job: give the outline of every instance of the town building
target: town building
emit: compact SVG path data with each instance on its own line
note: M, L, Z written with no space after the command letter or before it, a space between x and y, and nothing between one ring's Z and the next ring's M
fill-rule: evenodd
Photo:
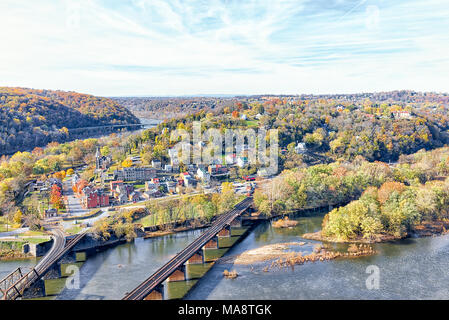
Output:
M295 152L299 154L302 154L306 152L307 150L305 143L301 142L299 142L295 148Z
M225 158L226 162L226 164L230 165L234 165L236 162L237 158L235 154L227 154Z
M161 169L162 163L161 165L161 161L157 160L152 160L151 164L153 168L157 169Z
M165 184L165 186L167 190L167 192L171 193L175 193L176 191L177 182L175 181L166 181Z
M211 176L209 172L208 172L203 168L198 168L197 173L198 178L206 182L209 182Z
M158 189L158 184L155 183L151 181L146 181L145 184L145 191L156 190Z
M106 170L110 165L112 161L112 158L109 156L102 156L99 147L97 147L96 152L96 170Z
M161 197L163 194L158 190L147 190L149 191L145 191L142 196L143 196L143 198L148 200L148 199Z
M109 196L101 189L96 188L92 186L87 186L81 191L81 195L80 199L83 207L88 209L109 206Z
M208 173L212 176L210 177L215 176L226 175L229 173L227 167L225 166L220 165L216 164L218 165L210 165L208 168Z
M131 181L146 181L151 179L156 176L156 170L155 168L147 167L141 167L139 168L135 167L131 167L129 168L123 168L120 170L115 170L114 173L114 177L116 180Z
M140 201L140 193L137 191L132 192L129 196L129 201L135 203L139 201Z
M246 157L238 157L236 162L237 166L241 167L240 168L244 167L248 165L248 158Z
M58 210L54 208L49 209L45 210L45 218L52 218L57 217Z

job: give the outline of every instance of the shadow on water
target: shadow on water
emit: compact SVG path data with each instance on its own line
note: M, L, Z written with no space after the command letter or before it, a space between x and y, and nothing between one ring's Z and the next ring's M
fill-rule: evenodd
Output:
M57 295L56 300L74 300L78 298L82 295L82 299L95 300L102 300L107 298L103 295L93 294L82 294L83 289L90 281L100 269L101 265L106 261L111 253L111 249L102 250L100 255L98 252L95 256L87 257L87 259L79 269L79 288L68 288L64 286L63 290ZM96 260L96 263L86 263L89 259ZM63 278L65 282L68 278Z

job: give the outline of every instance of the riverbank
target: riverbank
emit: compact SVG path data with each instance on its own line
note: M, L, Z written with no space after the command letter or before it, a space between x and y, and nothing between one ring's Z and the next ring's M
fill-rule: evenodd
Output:
M33 254L20 252L16 250L0 250L0 262L3 261L23 260L24 259L34 259L36 258L32 255Z

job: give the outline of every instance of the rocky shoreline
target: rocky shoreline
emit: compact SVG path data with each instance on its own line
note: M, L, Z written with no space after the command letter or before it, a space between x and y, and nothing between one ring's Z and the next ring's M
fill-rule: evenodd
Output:
M0 261L18 260L21 259L30 259L35 258L35 257L28 253L23 253L18 251L12 250L2 250L4 251L0 251Z
M345 258L351 258L376 254L376 252L372 247L366 244L362 244L358 245L354 244L350 246L345 252L339 251L335 251L321 244L316 244L313 249L313 252L306 254L300 251L292 251L292 247L300 247L307 244L310 245L313 243L297 242L290 242L288 243L283 243L267 245L262 247L246 251L241 254L222 258L217 261L219 263L231 263L243 265L249 265L272 261L271 265L264 268L264 271L268 271L268 269L276 267L280 268L284 267L288 267L309 262L332 260L340 257Z

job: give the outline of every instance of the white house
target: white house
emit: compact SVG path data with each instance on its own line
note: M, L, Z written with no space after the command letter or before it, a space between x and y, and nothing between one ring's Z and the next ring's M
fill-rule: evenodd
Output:
M246 157L238 157L237 160L237 166L239 166L241 168L246 166L247 164L248 166L248 158Z
M197 174L198 178L199 178L205 182L209 182L210 180L210 175L204 168L200 168L197 170Z
M152 163L152 167L157 169L161 169L161 161L157 160L152 160L151 165Z
M306 152L307 151L305 143L301 142L300 143L299 142L295 148L295 152L299 154L302 154Z
M270 176L270 174L268 170L266 169L268 168L262 168L257 171L257 175L260 177L266 177Z
M226 160L226 164L232 165L236 163L236 159L237 159L235 154L227 154L225 160Z

